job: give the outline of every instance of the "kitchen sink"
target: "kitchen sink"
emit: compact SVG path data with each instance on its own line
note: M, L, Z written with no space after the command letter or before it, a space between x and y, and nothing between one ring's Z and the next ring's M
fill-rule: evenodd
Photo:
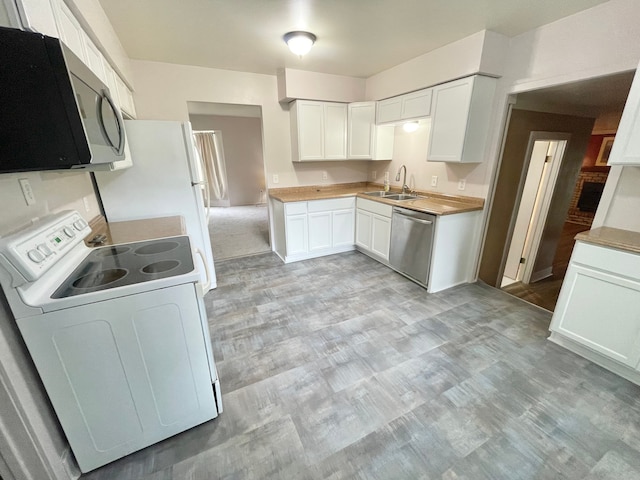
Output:
M388 193L390 192L380 191L373 191L369 192L364 192L364 194L369 196L376 197L384 197L390 194Z
M398 201L407 200L411 200L419 198L419 197L415 195L405 194L394 194L390 195L387 195L383 197L390 200L400 200Z

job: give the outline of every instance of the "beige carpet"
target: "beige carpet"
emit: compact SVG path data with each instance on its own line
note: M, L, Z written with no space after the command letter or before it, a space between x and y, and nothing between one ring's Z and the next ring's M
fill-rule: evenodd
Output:
M220 260L253 255L270 251L268 216L266 205L250 206L224 207L212 207L209 223L209 231L213 252L214 260Z

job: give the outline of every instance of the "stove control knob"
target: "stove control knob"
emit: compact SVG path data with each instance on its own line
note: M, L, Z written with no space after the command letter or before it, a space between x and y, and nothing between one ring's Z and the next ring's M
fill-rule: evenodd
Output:
M41 263L45 258L45 257L42 253L35 249L33 249L28 252L28 256L33 262L37 263Z
M75 221L73 225L75 229L79 231L86 227L87 225L86 221L82 219L78 219L80 220Z
M71 226L68 226L64 228L63 231L67 236L67 237L71 238L75 236L75 233Z
M49 256L53 253L51 249L45 244L44 243L39 245L38 244L37 250L41 253L48 257Z

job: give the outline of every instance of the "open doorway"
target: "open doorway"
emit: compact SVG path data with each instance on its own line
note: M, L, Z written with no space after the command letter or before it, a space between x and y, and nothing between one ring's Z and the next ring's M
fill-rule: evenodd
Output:
M514 95L514 105L506 132L502 158L498 170L479 272L481 280L553 312L575 241L575 234L585 230L589 230L607 174L605 137L609 143L617 128L634 72L620 74ZM532 134L537 131L559 132L569 135L557 175L546 216L536 206L540 185L544 170L530 162L533 151ZM538 245L530 233L533 225L543 229ZM539 144L541 158L546 159L549 155L551 145ZM529 198L524 193L530 168L534 168L529 187Z
M189 116L193 131L197 150L209 166L206 175L208 179L208 193L209 231L214 259L222 260L270 252L268 210L266 202L266 186L262 139L262 118L260 106L236 105L200 102L188 102Z

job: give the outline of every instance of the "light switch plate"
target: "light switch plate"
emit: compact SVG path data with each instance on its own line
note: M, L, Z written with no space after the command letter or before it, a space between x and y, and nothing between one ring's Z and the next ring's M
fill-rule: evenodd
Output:
M278 184L279 182L279 178L278 174L273 174L273 178L272 176L273 182L274 184Z
M372 171L371 175L372 179L372 180L376 180L377 178L377 173L376 171Z
M431 186L433 187L437 187L437 185L438 177L434 175L431 179Z
M322 174L322 180L326 180L328 179L328 175L327 171L323 171Z
M466 186L466 179L460 179L458 185L458 190L465 190Z

